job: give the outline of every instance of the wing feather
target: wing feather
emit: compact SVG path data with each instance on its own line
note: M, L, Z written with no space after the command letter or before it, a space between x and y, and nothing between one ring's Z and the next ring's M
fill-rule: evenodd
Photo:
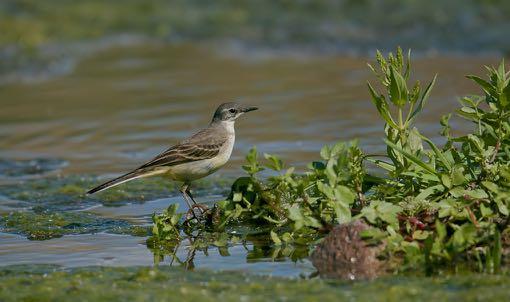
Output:
M189 162L212 158L218 155L223 145L227 140L227 136L223 133L216 131L210 128L207 128L197 133L188 139L176 145L171 147L157 156L155 158L141 166L137 169L144 169L153 167L170 166L181 164Z

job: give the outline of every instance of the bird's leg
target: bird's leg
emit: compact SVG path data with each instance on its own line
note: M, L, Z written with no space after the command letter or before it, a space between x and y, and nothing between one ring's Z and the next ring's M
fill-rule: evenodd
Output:
M191 236L187 239L189 239L190 244L187 256L185 261L184 262L186 271L187 270L193 270L195 266L194 264L194 260L196 252L196 249L193 244L194 242L194 238L197 238L192 236ZM196 235L198 236L197 237L201 234L200 233Z
M186 188L186 192L187 194L191 199L195 206L196 204L197 206L197 203L194 199L191 193L191 191L189 187L189 184Z
M194 199L188 185L186 193L190 197L193 202L194 203L193 208L198 208L200 211L202 215L208 210L207 206L206 206L202 204L198 204Z
M180 191L183 197L188 205L189 208L192 213L193 217L198 220L193 209L193 206L191 201L193 201L193 203L195 203L194 201L188 194L189 185L185 183L180 189Z

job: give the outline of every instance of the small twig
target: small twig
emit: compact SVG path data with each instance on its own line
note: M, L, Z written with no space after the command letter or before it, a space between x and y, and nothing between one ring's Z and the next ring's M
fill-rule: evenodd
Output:
M492 155L491 160L490 158L489 163L493 163L494 162L499 151L501 147L501 142L498 138L498 141L496 143L494 153Z
M364 207L366 204L366 199L362 191L363 190L357 190L358 198L360 202L362 207Z
M470 207L471 206L466 206L466 208L472 221L476 228L480 227L479 226L476 218Z

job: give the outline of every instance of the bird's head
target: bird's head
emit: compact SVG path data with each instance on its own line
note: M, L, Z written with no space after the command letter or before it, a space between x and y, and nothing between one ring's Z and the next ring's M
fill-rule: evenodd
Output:
M240 116L245 113L250 111L257 110L257 107L246 106L233 102L224 103L219 106L215 112L213 118L212 122L234 121Z

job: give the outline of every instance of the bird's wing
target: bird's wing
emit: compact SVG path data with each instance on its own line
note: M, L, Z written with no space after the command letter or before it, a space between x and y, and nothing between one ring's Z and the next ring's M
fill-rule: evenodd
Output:
M163 152L150 161L130 172L98 186L88 191L88 194L99 192L130 180L158 173L155 168L166 166L171 166L189 162L212 158L218 154L228 138L227 134L222 129L214 128L207 128L199 132L187 139Z
M197 133L191 137L174 146L171 147L137 169L142 169L165 166L171 166L215 157L219 153L222 146L227 141L227 137L221 133L215 132L208 128Z

